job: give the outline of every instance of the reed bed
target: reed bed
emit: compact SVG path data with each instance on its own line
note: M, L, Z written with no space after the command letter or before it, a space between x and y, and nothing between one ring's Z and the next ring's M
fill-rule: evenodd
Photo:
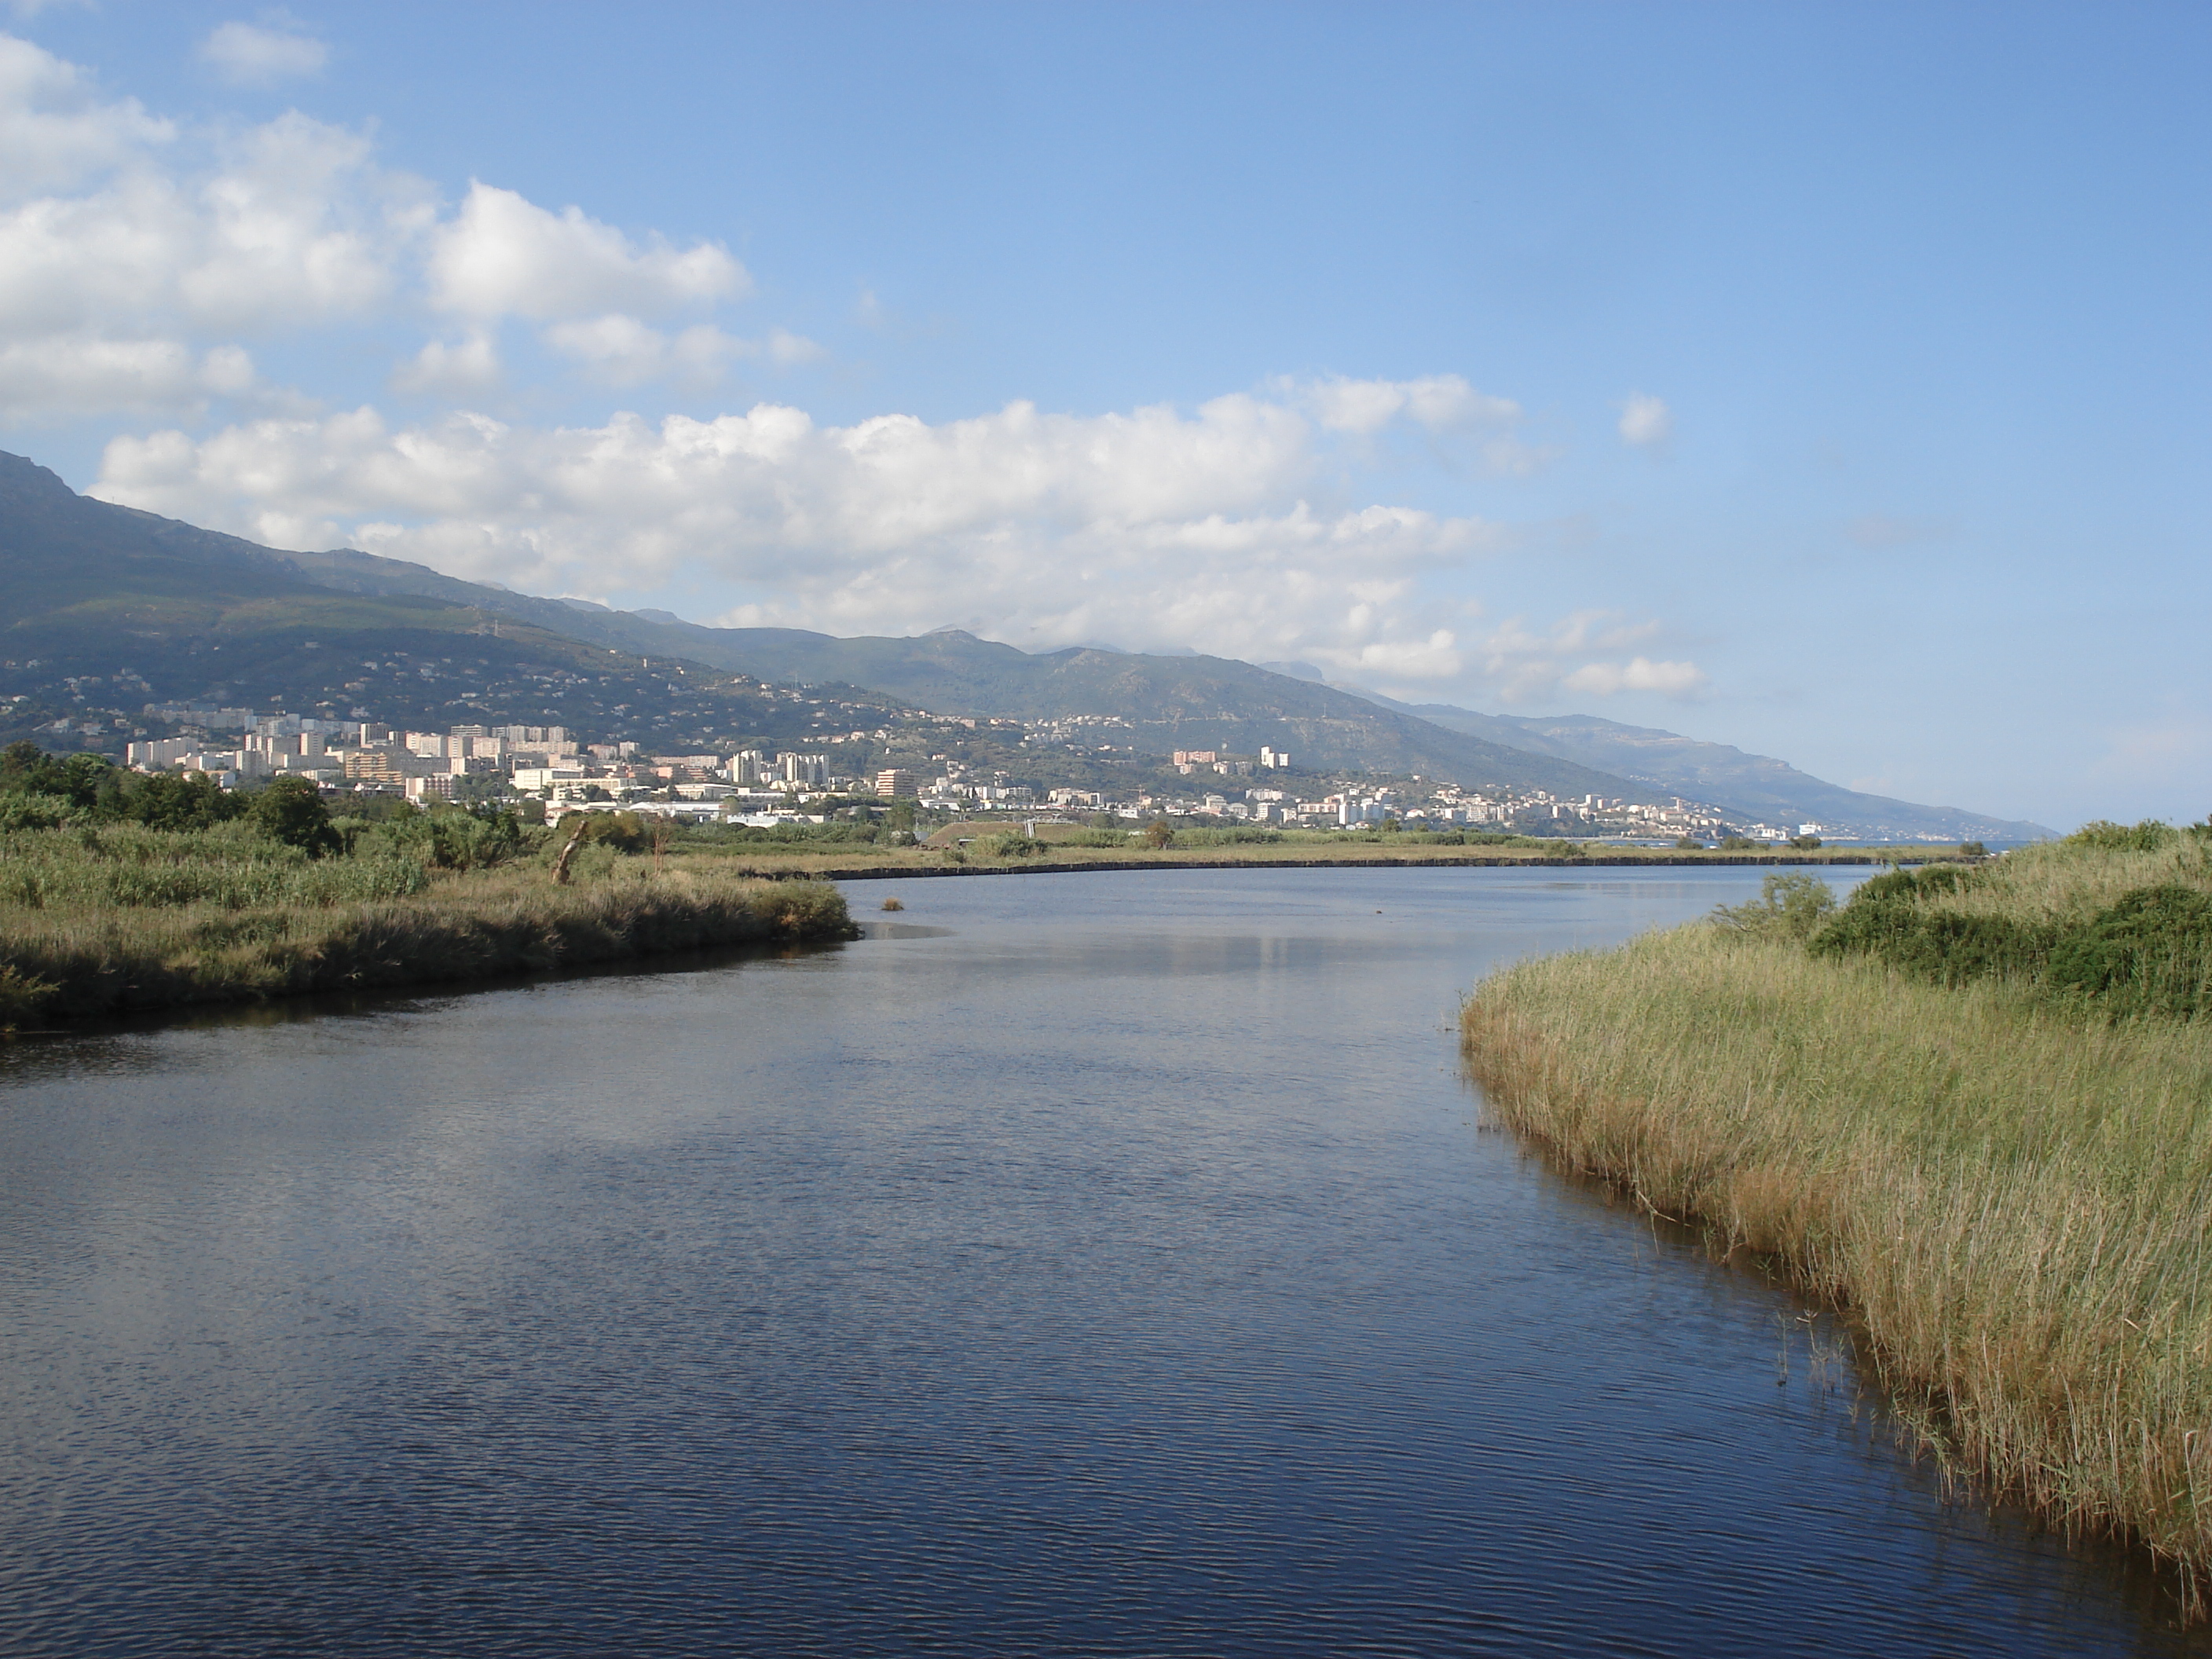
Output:
M531 867L427 875L416 890L381 896L335 896L319 904L287 897L289 872L271 880L261 902L233 904L234 890L217 888L187 902L155 905L0 903L0 1024L106 1015L131 1011L318 992L453 981L598 963L680 950L748 944L772 945L854 937L843 896L825 883L763 882L734 871L690 866L656 873L642 860L620 860L571 886L555 886L544 871Z
M142 908L204 904L229 909L270 906L316 906L403 897L425 890L431 878L421 859L395 852L328 860L263 836L244 823L193 832L160 831L127 822L77 828L46 829L0 835L0 912L19 909L64 912L112 908Z
M2002 975L1948 986L1863 954L1810 954L1790 932L1697 926L1643 937L1618 950L1530 961L1484 981L1462 1010L1465 1055L1498 1119L1543 1142L1563 1163L1613 1181L1652 1212L1708 1225L1718 1248L1768 1253L1803 1290L1851 1310L1885 1388L1952 1467L1981 1474L2065 1527L2130 1534L2181 1569L2189 1604L2201 1614L2212 1540L2212 1030L2202 1020L2108 1017ZM2072 892L2051 871L2080 850L2058 849L2008 874L2028 902L2079 915L2142 884L2173 881L2172 867L2103 869Z

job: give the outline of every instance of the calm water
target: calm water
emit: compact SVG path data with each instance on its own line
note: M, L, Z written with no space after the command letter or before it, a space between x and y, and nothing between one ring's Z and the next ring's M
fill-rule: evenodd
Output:
M1498 871L1138 874L856 884L855 908L904 898L897 933L825 952L36 1044L0 1051L0 1645L11 1654L2098 1654L2192 1652L2144 1574L1953 1497L1908 1458L1797 1304L1555 1176L1481 1121L1448 1029L1459 994L1491 965L1691 915L1756 888L1757 872Z

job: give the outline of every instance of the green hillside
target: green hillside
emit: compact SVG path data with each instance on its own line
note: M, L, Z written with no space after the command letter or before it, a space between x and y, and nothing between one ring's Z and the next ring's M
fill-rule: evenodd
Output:
M793 743L882 720L896 709L890 700L857 692L805 697L704 665L627 653L432 594L333 592L284 556L253 544L76 495L53 473L19 457L0 455L0 736L112 749L146 726L143 706L200 701L442 730L454 724L560 724L599 738L629 738L655 749Z

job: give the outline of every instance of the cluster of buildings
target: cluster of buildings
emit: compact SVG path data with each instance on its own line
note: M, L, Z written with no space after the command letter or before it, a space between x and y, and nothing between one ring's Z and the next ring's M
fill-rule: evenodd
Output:
M921 810L952 815L1039 810L1302 828L1368 827L1391 821L1407 828L1529 830L1596 838L1717 838L1732 833L1766 841L1820 832L1820 826L1753 824L1680 797L1665 805L1586 795L1571 799L1543 790L1474 789L1419 778L1385 786L1355 775L1312 779L1304 793L1269 784L1266 775L1290 770L1290 753L1267 746L1251 757L1199 749L1174 751L1170 763L1181 777L1206 778L1212 787L1192 793L1127 793L1070 787L1039 793L1002 771L938 755L927 768L899 764L872 771L834 769L830 754L795 750L647 755L635 743L582 744L563 726L458 726L439 734L393 729L368 721L149 705L145 714L195 727L199 735L131 743L125 761L140 769L204 770L227 787L278 775L301 776L332 787L392 789L415 801L513 795L558 806L629 806L675 816L761 823L791 822L813 803L858 795L915 802ZM1036 729L1056 733L1083 719Z
M191 723L204 734L129 744L125 763L143 770L203 770L226 788L276 776L299 776L331 787L391 788L419 803L466 794L465 780L480 779L489 793L511 793L554 804L635 804L643 800L708 817L751 811L787 812L795 794L852 786L854 779L833 776L825 754L747 750L735 754L646 755L635 742L582 744L565 727L459 726L440 733L397 730L369 722L282 714L258 715L247 709L149 708L148 714Z

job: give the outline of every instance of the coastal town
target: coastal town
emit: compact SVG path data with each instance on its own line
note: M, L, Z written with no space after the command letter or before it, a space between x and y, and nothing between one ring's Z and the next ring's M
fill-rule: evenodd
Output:
M1085 721L1019 722L918 714L899 724L825 736L815 750L748 748L726 752L647 753L636 741L598 742L562 726L456 725L441 732L240 708L147 704L142 714L177 734L128 742L123 760L135 770L201 772L228 790L282 775L309 780L325 790L395 794L414 803L510 804L532 817L572 810L625 810L699 822L775 827L869 816L899 802L937 822L1012 817L1028 823L1185 821L1195 826L1321 830L1393 827L1641 842L1745 840L1769 843L1821 835L1821 824L1769 825L1683 797L1641 801L1590 794L1568 799L1542 789L1475 787L1418 775L1395 777L1299 769L1291 750L1265 745L1249 756L1206 748L1147 758L1124 752L1115 770L1146 780L1117 788L1056 786L955 755L955 737L980 734L1025 748L1070 748Z

